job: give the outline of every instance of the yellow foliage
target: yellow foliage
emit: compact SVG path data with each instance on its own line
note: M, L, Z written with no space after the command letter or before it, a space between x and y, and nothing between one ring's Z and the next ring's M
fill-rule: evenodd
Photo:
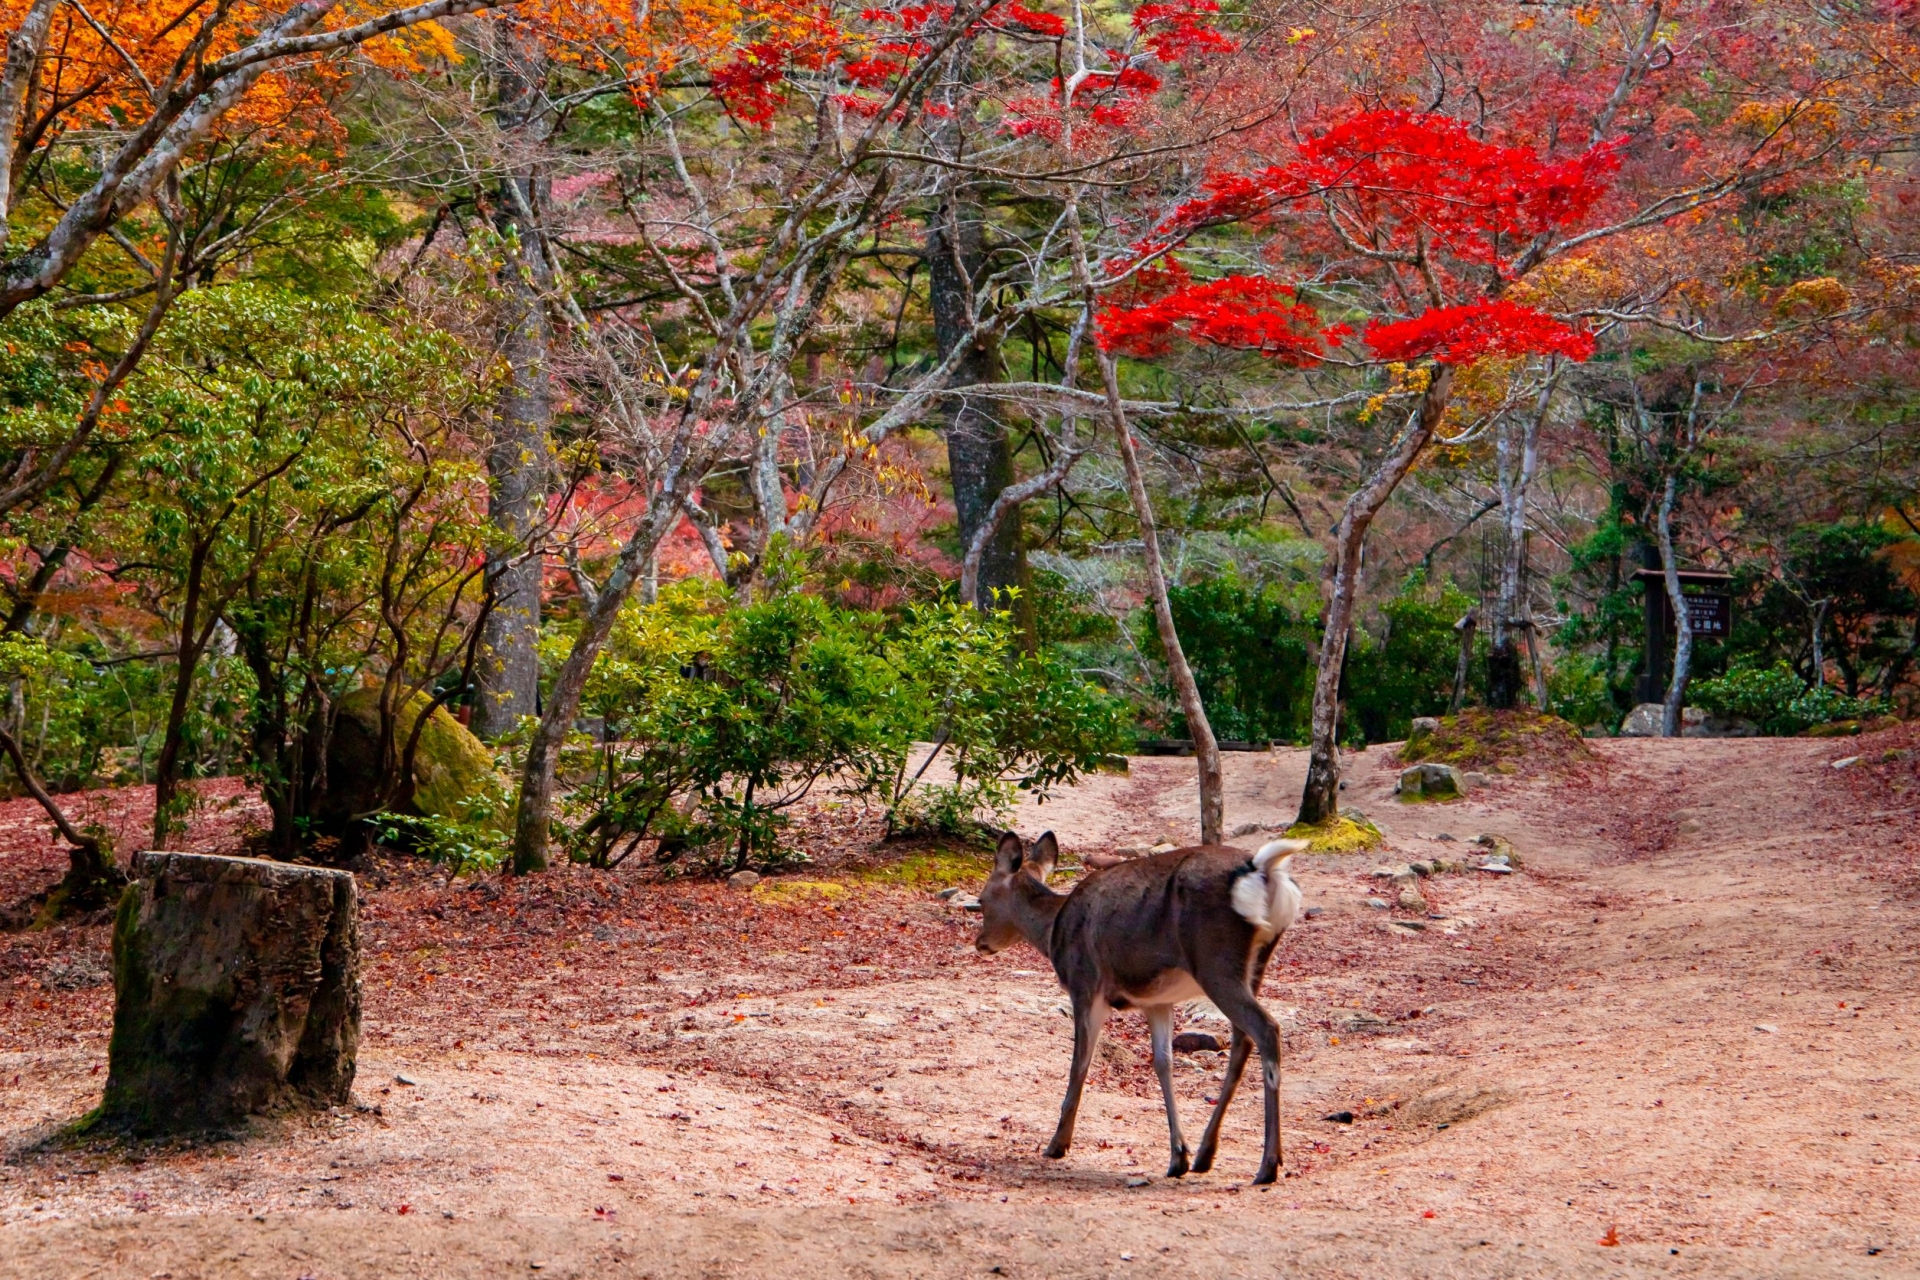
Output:
M1552 312L1572 312L1610 302L1631 291L1631 283L1618 268L1593 256L1582 256L1547 262L1514 285L1507 294L1514 302Z
M1432 378L1432 370L1426 366L1415 368L1399 362L1392 362L1385 367L1391 381L1388 389L1368 399L1359 412L1359 420L1363 423L1369 422L1394 400L1424 393Z
M1797 282L1782 291L1775 304L1776 313L1783 316L1808 312L1818 315L1830 315L1845 309L1851 301L1850 292L1842 282L1832 277L1821 277Z

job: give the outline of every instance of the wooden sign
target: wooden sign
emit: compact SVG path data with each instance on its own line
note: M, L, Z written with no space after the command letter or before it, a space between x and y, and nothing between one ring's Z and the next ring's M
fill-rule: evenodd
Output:
M1687 615L1693 634L1699 638L1724 639L1731 634L1732 602L1730 595L1716 593L1684 595ZM1660 596L1663 628L1670 631L1675 629L1671 600L1663 592Z

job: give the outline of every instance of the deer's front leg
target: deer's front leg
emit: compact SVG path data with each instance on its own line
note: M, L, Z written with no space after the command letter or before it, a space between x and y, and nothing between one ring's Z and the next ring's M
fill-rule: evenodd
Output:
M1146 1008L1145 1013L1150 1026L1153 1062L1162 1087L1168 1123L1171 1155L1167 1178L1181 1178L1189 1169L1189 1150L1184 1140L1179 1121L1171 1071L1173 1027L1173 1008L1168 1006Z
M1092 1057L1110 1010L1105 1000L1097 996L1083 997L1075 994L1074 1002L1075 1043L1069 1082L1056 1132L1044 1153L1049 1158L1059 1159L1065 1155L1071 1144L1083 1088Z
M1192 1165L1192 1172L1203 1173L1210 1171L1215 1158L1224 1116L1240 1082L1251 1048L1251 1041L1236 1025L1231 1032L1228 1063L1215 1108L1206 1128L1197 1154Z

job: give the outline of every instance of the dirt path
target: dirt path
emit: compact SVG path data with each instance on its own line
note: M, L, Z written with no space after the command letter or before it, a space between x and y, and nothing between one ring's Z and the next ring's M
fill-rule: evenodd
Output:
M354 1110L214 1148L175 1152L47 1151L32 1142L97 1098L110 992L17 976L0 1030L0 1129L15 1153L0 1171L0 1276L281 1276L710 1275L1394 1275L1899 1275L1920 1273L1920 1085L1915 898L1882 875L1882 850L1911 835L1916 808L1868 808L1828 764L1855 748L1831 742L1604 743L1602 768L1565 783L1502 782L1458 805L1402 807L1390 799L1391 767L1378 751L1354 758L1346 801L1379 821L1398 860L1459 853L1433 837L1493 831L1513 841L1525 871L1436 877L1417 932L1367 904L1378 856L1314 860L1299 876L1317 917L1289 936L1264 995L1287 1026L1286 1179L1272 1190L1243 1187L1259 1154L1256 1102L1237 1101L1214 1174L1164 1181L1165 1133L1138 1018L1119 1018L1066 1161L1038 1158L1059 1101L1071 1031L1043 962L1021 949L988 960L970 952L971 920L919 890L866 889L824 905L802 895L736 952L640 923L556 926L544 971L497 966L477 940L418 947L374 891L368 1035ZM1190 761L1144 759L1021 818L1081 848L1191 835ZM1280 821L1298 793L1300 759L1230 756L1229 824ZM1205 1054L1181 1063L1182 1110L1196 1129L1220 1068ZM730 932L727 890L701 891L689 917ZM458 929L463 889L447 889L420 910ZM98 959L99 930L73 939Z

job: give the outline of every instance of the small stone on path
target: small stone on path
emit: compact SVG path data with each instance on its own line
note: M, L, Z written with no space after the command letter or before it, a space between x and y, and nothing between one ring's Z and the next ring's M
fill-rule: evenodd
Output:
M762 877L757 873L750 870L742 870L731 875L728 880L729 885L738 889L750 889L759 883Z

